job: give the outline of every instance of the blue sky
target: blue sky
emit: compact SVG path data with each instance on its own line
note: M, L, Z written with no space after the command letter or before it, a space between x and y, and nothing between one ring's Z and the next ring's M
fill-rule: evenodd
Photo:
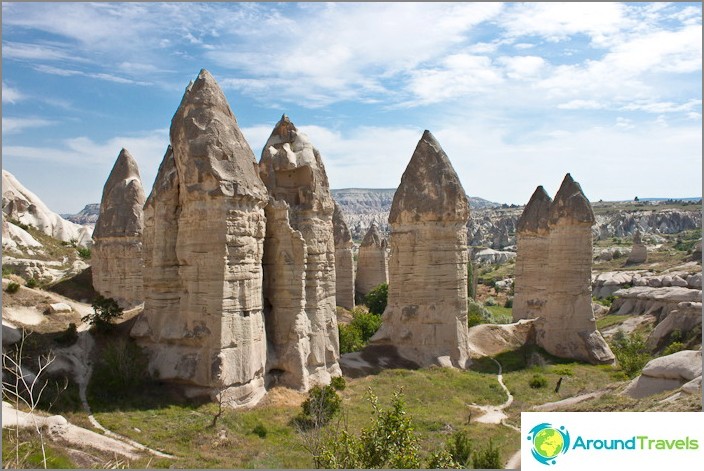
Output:
M565 173L570 171L592 201L631 199L635 197L693 197L702 195L702 3L445 3L11 3L2 3L2 165L58 212L76 212L88 203L99 202L103 184L122 146L137 158L145 188L149 192L168 141L168 127L187 84L205 67L219 82L257 159L274 124L285 112L321 151L332 187L396 187L424 128L432 131L446 151L469 195L507 203L525 204L538 184L554 195Z

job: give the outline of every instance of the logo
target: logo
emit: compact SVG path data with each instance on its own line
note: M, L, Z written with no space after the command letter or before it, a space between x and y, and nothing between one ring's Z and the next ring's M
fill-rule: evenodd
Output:
M540 463L546 465L554 465L558 456L567 452L570 446L570 436L563 425L558 428L554 428L550 423L541 423L530 430L527 440L532 441L532 456Z

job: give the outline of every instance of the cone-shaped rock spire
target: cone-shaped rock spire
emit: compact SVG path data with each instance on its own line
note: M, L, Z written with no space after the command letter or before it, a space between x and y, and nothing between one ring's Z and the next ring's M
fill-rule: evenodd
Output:
M359 297L363 297L379 284L388 283L388 275L387 240L381 235L376 224L372 222L359 247L356 276L355 285L355 291Z
M538 186L525 207L517 223L517 231L521 233L547 233L549 216L552 200L542 186Z
M550 224L555 224L559 221L562 224L586 224L590 226L594 224L596 220L590 203L584 194L580 185L574 181L571 175L567 173L560 187L550 208L549 219Z

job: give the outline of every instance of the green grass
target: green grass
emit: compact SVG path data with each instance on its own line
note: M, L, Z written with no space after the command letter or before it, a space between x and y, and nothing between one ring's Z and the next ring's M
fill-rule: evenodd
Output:
M625 315L621 315L609 314L596 320L597 329L601 330L614 325L622 324L624 321L633 316Z
M486 309L491 312L493 318L499 323L512 323L512 308L508 308L498 305L494 306L485 306Z
M4 468L21 468L40 469L44 468L43 457L41 447L41 442L37 433L28 429L21 429L17 438L15 429L2 428L2 460ZM46 458L46 464L48 469L69 469L74 467L70 459L55 445L45 435L44 439Z

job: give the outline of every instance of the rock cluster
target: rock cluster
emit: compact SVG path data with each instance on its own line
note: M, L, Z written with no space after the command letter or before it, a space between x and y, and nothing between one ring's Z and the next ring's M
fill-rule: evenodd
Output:
M349 229L344 219L340 206L336 202L333 217L333 225L335 252L336 292L336 304L350 310L354 308L355 304L355 269L352 237Z
M276 125L264 147L259 165L260 175L270 194L267 210L267 232L265 245L264 284L264 298L268 340L270 346L266 371L274 372L278 384L306 391L312 384L329 382L330 377L341 374L338 362L339 344L336 315L335 282L335 244L333 232L333 219L334 205L321 156L305 134L300 132L285 114Z
M355 291L358 296L363 297L379 284L388 283L389 278L387 252L387 240L383 238L378 229L376 224L372 223L364 237L359 248L356 274L355 285Z
M145 305L143 314L131 332L150 353L150 371L161 379L186 383L194 394L218 394L225 403L235 406L256 403L264 394L264 374L267 350L262 300L262 261L265 230L264 208L268 201L267 191L258 174L256 161L219 86L207 71L202 70L195 81L188 86L181 103L172 120L170 133L171 147L167 151L145 207L144 251L145 255Z
M143 300L142 251L143 209L145 198L137 163L130 153L124 147L120 152L104 187L100 207L99 215L93 235L94 242L91 259L93 287L100 294L108 298L113 298L124 308L140 304Z
M647 261L647 249L645 245L642 241L641 234L638 229L633 236L633 245L630 253L626 262L628 264L638 264L643 263Z
M653 359L646 364L641 375L634 379L624 391L624 393L634 398L641 398L669 390L673 390L681 387L687 392L690 382L693 386L698 380L699 388L698 394L701 390L702 360L702 351L684 350L673 354Z
M416 148L395 194L389 218L391 225L388 304L382 318L382 326L369 343L373 345L393 345L401 356L422 366L433 365L452 366L464 368L469 360L469 349L467 323L467 234L466 227L470 211L467 196L445 152L429 131L425 131Z
M578 183L568 173L550 206L547 221L548 244L546 270L543 274L546 279L546 302L540 312L540 317L536 323L536 343L553 355L595 363L613 363L614 356L596 326L591 304L592 226L595 220L591 206ZM516 279L516 285L521 286L522 280ZM525 222L537 219L527 217Z
M548 290L546 274L549 250L549 235L548 220L552 201L542 186L538 186L525 208L517 224L517 254L516 259L513 310L513 320L536 318L542 315L547 301Z

